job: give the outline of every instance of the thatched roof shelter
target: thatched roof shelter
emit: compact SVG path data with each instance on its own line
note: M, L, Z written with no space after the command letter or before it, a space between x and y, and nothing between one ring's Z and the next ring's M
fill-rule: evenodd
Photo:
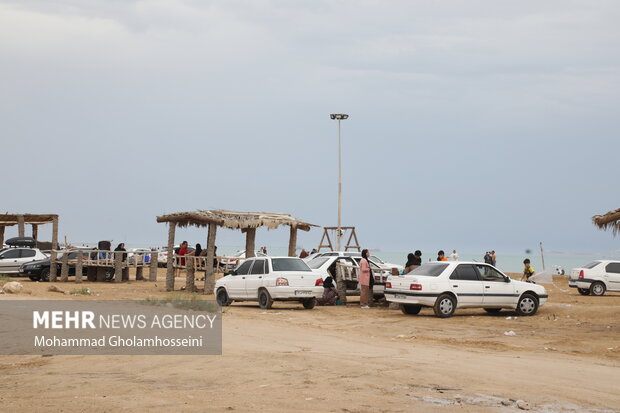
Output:
M620 232L620 209L615 209L617 210L610 211L605 214L601 215L596 215L592 217L593 223L601 229L606 230L611 229L614 236Z
M38 226L41 225L51 223L53 224L53 238L52 243L56 242L54 248L58 247L57 246L58 215L54 214L0 214L0 247L4 240L4 232L6 227L18 225L18 233L20 237L25 236L25 225L28 224L32 226L32 237L36 240L38 240Z
M173 250L176 226L185 227L189 226L208 227L207 252L204 293L210 294L214 285L213 263L215 258L215 240L217 227L222 227L230 229L238 229L246 234L246 257L254 257L256 229L260 227L266 227L273 230L281 226L290 226L289 256L296 256L297 229L308 231L313 227L318 226L297 219L287 214L256 212L240 212L224 210L197 210L186 212L180 212L163 215L156 218L158 223L169 223L168 242L168 252ZM166 289L170 291L174 289L174 279L173 254L169 253L167 265Z
M177 226L184 227L191 226L204 227L212 224L231 229L240 229L244 232L248 229L255 229L259 227L266 227L269 229L275 229L282 225L285 225L307 231L312 227L318 226L297 219L288 214L269 213L257 212L239 212L224 210L196 210L198 211L182 212L168 214L157 217L157 222L161 223L166 222L175 222Z

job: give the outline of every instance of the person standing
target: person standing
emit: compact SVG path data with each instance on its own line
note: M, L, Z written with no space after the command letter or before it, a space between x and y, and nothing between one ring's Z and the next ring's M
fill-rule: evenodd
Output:
M459 256L457 252L455 251L457 250L453 250L452 254L450 256L453 261L457 261L459 260Z
M368 259L368 249L364 249L362 252L362 258L360 261L359 282L360 288L360 305L362 309L368 309L369 307L370 286L371 272L370 265Z
M491 253L491 258L492 264L495 268L496 266L497 258L496 254L494 250L492 250Z
M115 249L114 251L117 252L121 252L121 261L123 262L127 260L127 254L125 254L126 251L124 243L120 243Z

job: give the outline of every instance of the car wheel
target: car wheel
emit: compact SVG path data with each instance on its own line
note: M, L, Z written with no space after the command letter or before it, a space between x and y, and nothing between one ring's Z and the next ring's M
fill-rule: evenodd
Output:
M485 311L491 314L495 314L500 312L503 309L499 308L484 308Z
M537 311L539 303L537 298L534 295L526 293L521 296L518 302L516 310L520 316L529 316L534 315Z
M40 281L41 280L41 276L39 275L30 275L29 278L31 281L36 282Z
M49 281L50 273L50 269L48 268L44 268L41 272L39 279L41 281L47 282Z
M451 295L447 294L442 294L437 299L433 308L436 316L442 318L446 318L452 316L455 310L456 306L456 301Z
M400 304L400 310L401 310L403 314L410 315L416 315L420 312L422 307L420 305L408 304Z
M269 309L273 306L273 301L269 293L266 289L260 289L258 295L258 299L260 308L265 309Z
M302 301L303 307L306 309L312 309L315 307L316 303L316 298L311 298L313 299L307 299Z
M586 296L590 295L590 289L579 288L577 289L580 294Z
M601 296L605 293L606 289L605 285L601 282L594 282L590 287L590 293L595 296Z
M218 304L219 305L223 307L228 306L232 303L232 301L229 297L225 288L221 288L217 291L216 300Z

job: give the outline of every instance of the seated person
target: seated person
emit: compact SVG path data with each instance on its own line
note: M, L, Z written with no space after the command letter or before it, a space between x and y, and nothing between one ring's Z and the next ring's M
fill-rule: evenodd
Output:
M324 288L322 297L317 299L317 304L322 306L327 305L335 305L338 298L338 293L333 283L332 277L328 276L324 281L323 286Z

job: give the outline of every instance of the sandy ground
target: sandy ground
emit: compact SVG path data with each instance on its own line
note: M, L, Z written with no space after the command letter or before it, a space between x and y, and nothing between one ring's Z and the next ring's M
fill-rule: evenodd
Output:
M459 310L451 319L437 319L428 308L416 316L408 316L380 305L365 311L352 304L346 307L318 307L309 311L296 304L276 304L272 310L265 311L250 303L234 304L224 311L223 356L0 356L0 410L14 412L58 411L69 412L160 411L284 411L373 412L380 411L413 412L520 412L514 401L523 399L534 412L620 412L620 293L608 293L602 297L583 297L567 286L566 279L557 277L554 285L546 285L550 295L549 301L534 317L516 317L511 311L489 316L482 310ZM162 272L157 283L131 281L119 285L108 283L55 283L66 291L87 286L94 294L90 296L72 296L47 291L50 283L34 283L18 278L28 291L18 296L0 295L0 299L135 299L189 295L185 292L165 293ZM517 336L504 336L505 331L514 331ZM183 278L177 278L177 287L183 285Z

